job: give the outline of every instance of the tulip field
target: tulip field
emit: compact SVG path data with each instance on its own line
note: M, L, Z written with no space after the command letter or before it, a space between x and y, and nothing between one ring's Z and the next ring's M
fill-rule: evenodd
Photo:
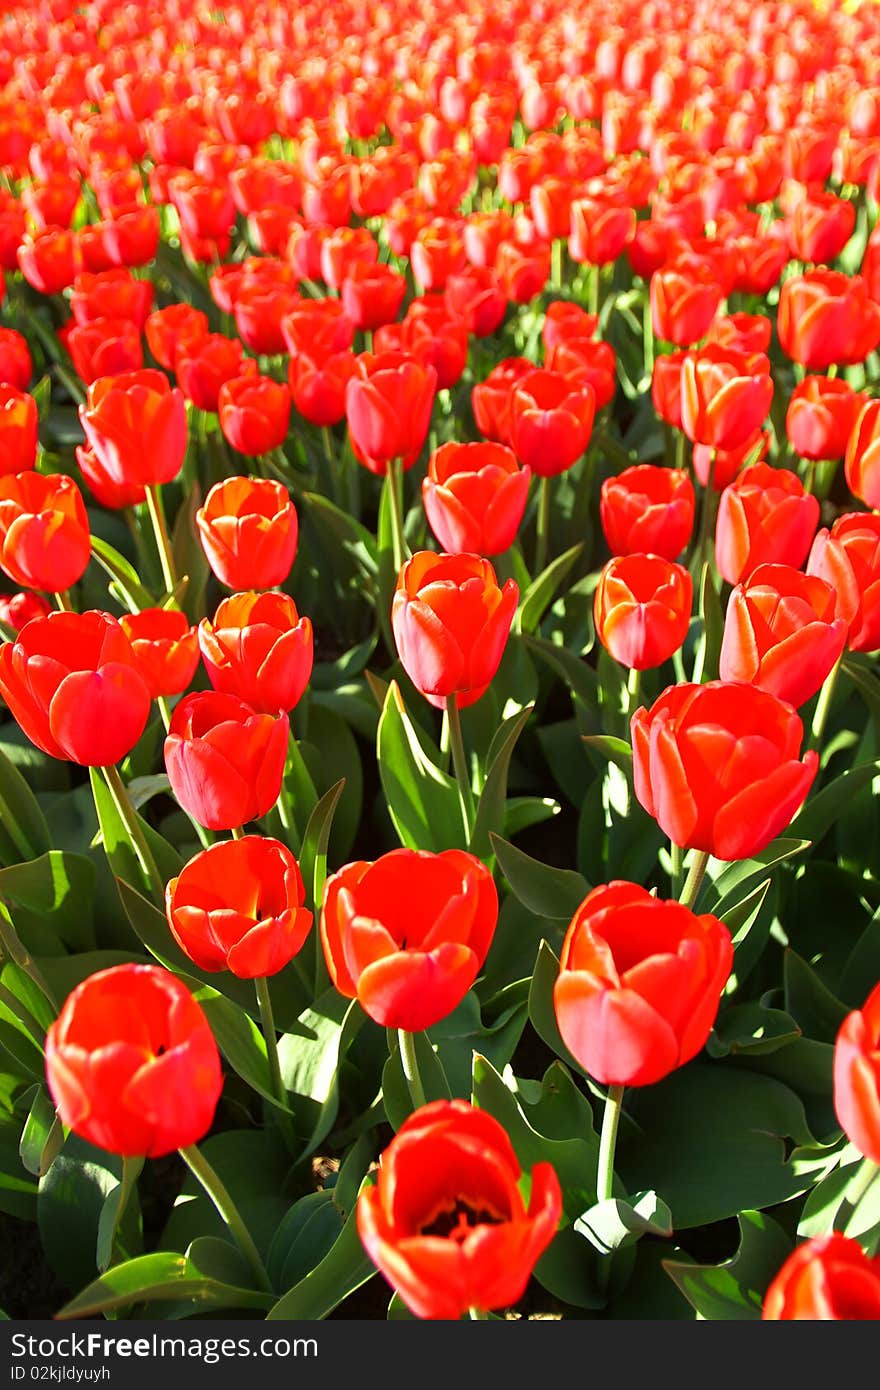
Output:
M880 6L851 0L303 0L10 1L0 22L0 1315L9 1319L847 1320L880 1318Z

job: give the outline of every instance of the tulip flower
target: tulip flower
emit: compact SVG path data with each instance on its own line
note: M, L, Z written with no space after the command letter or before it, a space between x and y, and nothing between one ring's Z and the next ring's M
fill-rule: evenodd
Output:
M367 1253L418 1318L457 1319L470 1310L502 1308L516 1302L524 1292L534 1265L554 1237L561 1214L562 1198L558 1180L551 1164L541 1161L532 1167L528 1207L520 1192L521 1167L504 1129L492 1116L459 1099L426 1105L406 1120L381 1157L376 1185L362 1192L357 1205L357 1228Z
M471 392L471 402L477 429L486 439L503 444L510 444L510 410L513 386L535 370L534 364L526 358L514 357L503 359L494 367L485 380L474 385Z
M356 457L373 473L385 475L390 461L400 459L403 469L411 467L419 456L428 432L437 384L437 374L434 366L423 366L408 354L397 352L381 352L377 354L363 353L356 359L357 370L346 387L346 413L350 438Z
M27 624L15 641L0 645L0 692L27 738L49 756L89 766L111 766L127 755L138 741L146 725L150 710L150 695L129 642L117 619L97 611L78 613L54 611Z
M689 573L681 566L655 555L637 553L611 559L601 571L594 601L594 618L597 637L614 659L632 670L646 670L660 665L682 646L689 629L693 596L693 584Z
M73 284L82 267L82 258L76 235L72 230L51 227L24 238L18 248L18 267L29 284L40 293L47 295L59 293Z
M120 509L144 502L146 498L146 488L143 483L118 480L109 474L93 449L85 446L76 446L75 457L83 480L100 505L111 509Z
M79 417L89 443L106 474L117 484L152 486L172 481L179 473L186 452L187 430L184 396L180 390L172 389L164 373L154 369L143 369L97 380L89 385L86 403L79 407Z
M358 373L357 359L351 351L342 351L326 357L315 358L303 349L290 359L288 370L288 383L294 406L303 418L322 428L340 423L346 415L346 393L348 384Z
M74 480L63 474L43 475L33 471L0 476L0 567L17 584L41 590L64 592L80 579L91 558L91 538L84 500Z
M493 335L501 327L507 308L507 299L492 268L470 266L448 278L444 292L446 305L451 314L462 321L470 333L480 338Z
M733 349L711 345L685 356L681 370L681 404L682 428L689 439L717 450L730 451L752 439L767 416L773 395L773 383L769 371L769 360L762 354L746 354Z
M607 544L613 555L626 555L647 552L674 561L689 542L693 530L695 507L694 486L685 470L641 464L625 469L619 474L605 480L600 490L600 520Z
M103 377L108 378L139 371L143 366L143 354L140 330L135 323L124 319L98 318L72 326L62 332L63 340L79 377L88 385Z
M63 1123L83 1139L114 1154L156 1158L199 1141L210 1129L223 1084L218 1048L205 1015L185 985L169 971L154 965L122 964L91 975L73 990L46 1036L46 1070L49 1089Z
M565 936L553 998L556 1020L565 1044L591 1077L608 1086L641 1086L655 1083L696 1056L708 1039L734 959L730 931L713 914L698 915L678 902L661 900L636 884L616 880L591 891L576 912Z
M255 979L277 974L302 948L312 923L312 913L304 907L305 890L297 859L283 843L265 836L247 835L239 839L219 842L196 854L166 887L166 913L169 927L179 946L200 969L211 972L227 969L240 979Z
M880 1257L869 1258L856 1240L835 1231L829 1235L814 1238L799 1246L786 1261L770 1285L765 1296L762 1315L764 1320L880 1320Z
M37 453L39 420L36 401L30 394L12 384L0 381L0 475L17 474L34 467Z
M489 870L470 853L452 848L438 854L399 848L370 863L360 861L345 866L326 881L319 932L333 985L347 998L357 998L368 1015L382 1026L413 1032L426 1029L448 1016L458 1005L476 980L492 941L498 917L498 895Z
M187 695L175 706L164 746L165 765L172 791L183 809L200 824L211 830L231 830L267 814L279 797L286 756L289 727L287 714L281 710L276 717L257 712L238 698L215 690Z
M829 460L842 458L847 450L847 445L864 398L842 379L822 376L808 376L796 385L790 397L785 422L786 433L796 453L807 460Z
M819 518L819 504L816 498L806 493L797 475L788 470L759 463L744 470L722 493L717 517L715 547L717 567L723 578L733 585L747 579L759 564L789 564L798 569L807 557Z
M793 708L775 696L750 686L715 680L704 685L682 684L666 689L649 709L638 709L632 719L634 794L676 846L698 850L724 860L746 859L758 853L787 827L809 791L818 769L818 754L811 749L799 760L804 726Z
M652 402L659 417L669 425L676 429L682 429L682 365L688 354L684 350L670 354L661 354L655 357L652 378Z
M21 591L10 595L0 595L0 622L17 634L33 618L46 616L53 611L51 604L39 594Z
M855 226L856 210L854 203L830 193L810 193L797 204L790 218L789 233L792 256L799 261L816 264L827 265L840 254L852 235Z
M859 276L847 276L840 272L820 268L786 280L781 287L777 318L777 327L780 344L787 356L812 371L824 371L833 363L844 365L862 362L880 342L880 305L869 299L865 281Z
M872 652L880 648L880 518L877 514L851 513L837 518L830 530L823 529L816 536L807 563L807 572L825 579L836 592L836 614L849 624L846 647L852 651Z
M290 396L286 387L270 378L257 375L242 375L228 380L219 388L217 409L222 432L232 447L249 456L258 456L280 447L287 437L290 408Z
M22 334L11 328L0 326L0 382L6 386L15 388L25 393L33 378L33 364L27 341ZM0 412L3 408L4 395L3 386L0 386ZM0 435L0 466L2 466L3 448L2 435Z
M748 682L799 708L818 691L843 652L849 624L835 615L836 595L830 584L783 564L766 564L754 569L747 582L736 585L728 602L719 665L721 680Z
M417 233L410 249L410 258L413 276L420 288L427 291L443 289L449 277L463 269L466 261L464 245L460 224L450 219L436 218Z
M650 299L653 331L657 338L680 347L686 347L704 337L717 311L724 293L716 273L707 265L700 267L684 264L680 266L669 265L655 271L650 280Z
M443 550L452 554L467 552L489 556L503 553L513 544L525 509L531 473L529 467L521 468L512 450L495 443L464 443L450 442L434 452L429 460L428 475L422 485L423 502L428 521Z
M149 280L137 279L125 268L113 268L99 273L82 272L75 280L70 298L70 307L76 324L81 325L101 319L122 320L132 323L139 333L143 328L153 303L153 287Z
M317 361L322 362L333 355L344 352L352 346L355 318L347 312L340 301L335 299L301 301L282 320L282 330L286 347L292 358L305 354ZM382 265L382 269L387 271L389 267Z
M554 300L548 305L542 329L542 342L546 352L550 352L558 343L573 339L592 338L598 325L598 316L589 313L574 301L564 300Z
M257 374L256 362L244 356L242 343L237 339L230 339L220 334L209 333L203 336L182 338L177 348L174 365L178 383L186 399L199 409L214 413L218 411L220 390L226 383L239 378L255 378Z
M859 412L847 444L845 454L845 477L852 493L870 508L876 510L880 505L880 401L870 400L864 402Z
M834 1107L837 1118L846 1136L866 1158L880 1165L880 983L873 988L862 1008L848 1014L838 1032L834 1052Z
M589 338L570 338L557 343L546 354L546 367L550 371L559 373L575 384L591 386L595 395L597 412L610 404L615 394L617 380L616 371L616 355L610 343Z
M218 482L209 492L202 507L195 514L202 546L212 570L221 583L232 590L265 589L284 583L290 572L296 553L298 537L298 518L287 489L276 480L237 476Z
M422 550L402 567L392 605L392 626L400 660L412 682L430 703L440 708L454 695L459 709L476 702L485 692L501 661L520 592L512 579L499 588L492 564L476 555L446 555Z
M241 699L260 712L275 714L280 710L290 711L300 700L311 676L313 660L313 626L307 617L300 618L294 600L285 594L271 592L260 594L252 591L231 596L220 603L212 621L203 618L198 630L198 643L213 688Z
M591 386L577 384L557 372L538 369L523 377L513 387L510 402L510 443L520 461L538 477L549 478L569 469L585 451L591 435L596 405L596 394Z
M149 314L144 323L144 332L150 351L160 366L168 370L174 370L179 351L184 344L190 348L208 337L209 330L207 314L185 302L173 304Z
M153 699L168 697L182 693L192 681L198 665L199 655L197 632L189 623L184 613L177 609L147 608L137 613L121 615L120 623L131 644L137 665Z
M568 250L573 260L579 263L600 266L613 262L620 256L635 232L636 214L634 208L603 198L582 197L571 202Z

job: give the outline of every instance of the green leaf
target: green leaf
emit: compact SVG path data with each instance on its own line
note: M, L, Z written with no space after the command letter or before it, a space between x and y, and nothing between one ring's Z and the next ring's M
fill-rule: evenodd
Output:
M560 1035L553 1003L553 989L559 974L560 962L545 939L540 946L530 989L528 1007L530 1020L535 1030L549 1048L580 1074L585 1075L584 1070L569 1051Z
M323 1319L348 1296L375 1274L375 1269L362 1247L356 1226L356 1214L354 1209L347 1219L338 1238L326 1256L302 1279L289 1290L267 1313L267 1320L297 1319L312 1320Z
M338 1113L340 1070L347 1051L366 1018L357 1001L350 1001L331 988L300 1016L296 1032L286 1033L280 1038L278 1048L282 1075L286 1087L292 1096L292 1107L296 1120L297 1132L303 1142L303 1156L311 1155L329 1132Z
M597 735L582 735L582 740L588 749L595 751L603 758L619 767L630 780L632 776L633 754L631 745L623 739L611 735L599 734Z
M522 597L515 622L517 631L527 635L535 632L546 609L551 602L565 578L583 551L583 542L579 542L557 557L533 580Z
M455 781L441 770L425 745L426 741L407 714L397 682L393 680L388 689L378 727L377 750L379 772L390 815L402 845L409 848L439 852L447 848L461 847L462 829L458 792Z
M305 493L302 498L315 522L334 545L339 545L353 560L366 579L374 580L378 573L378 552L376 540L372 534L353 517L343 511L328 499L316 493Z
M589 885L581 875L571 870L555 868L541 863L493 832L490 836L491 847L515 897L529 910L544 918L569 921L590 890Z
M231 1129L210 1135L199 1143L199 1150L215 1171L231 1196L261 1255L265 1257L275 1233L289 1206L285 1192L290 1166L290 1155L275 1125L258 1129ZM156 1243L162 1248L183 1252L200 1236L229 1240L229 1229L193 1174L187 1171L175 1204Z
M716 1057L741 1054L756 1055L773 1052L801 1036L801 1030L793 1018L784 1011L766 1007L762 1004L749 1002L726 1009L719 1015L707 1045L710 1055Z
M87 950L94 942L91 914L96 878L95 866L89 858L56 848L28 862L0 869L0 897L14 905L16 925L33 954L42 954L44 945L49 953L56 949L58 940L76 950Z
M595 1204L582 1213L574 1222L574 1230L586 1238L602 1255L608 1255L621 1248L634 1244L644 1235L667 1237L673 1233L672 1214L664 1202L653 1191L634 1195L631 1199L611 1198Z
M835 1042L841 1024L849 1011L827 988L803 958L790 948L785 952L784 967L784 985L785 1007L806 1037L831 1044Z
M63 1307L55 1316L61 1320L83 1317L91 1317L140 1304L167 1299L185 1299L193 1304L193 1313L220 1308L257 1309L270 1307L271 1296L248 1288L236 1288L203 1275L194 1260L188 1256L167 1252L157 1252L130 1260L107 1271Z
M10 838L21 860L31 860L50 850L52 843L47 823L38 803L24 778L4 752L0 751L0 822Z
M804 1142L811 1139L802 1103L793 1091L772 1078L717 1062L694 1062L653 1086L632 1090L629 1110L638 1131L620 1134L617 1170L628 1190L641 1190L651 1184L674 1213L677 1231L728 1218L752 1206L769 1207L804 1192L811 1182L786 1163L786 1139Z
M284 1109L273 1094L265 1041L261 1031L245 1011L210 987L204 985L194 991L194 997L200 1004L207 1018L222 1053L233 1070L255 1090L280 1110Z
M64 1142L64 1130L56 1115L55 1108L42 1086L36 1089L21 1137L19 1149L22 1164L27 1171L37 1177L42 1177L49 1171Z
M311 813L305 831L299 862L307 892L311 894L310 902L314 912L320 909L326 872L327 850L335 812L345 785L345 778L342 778L323 795Z
M267 1261L267 1271L273 1286L280 1291L286 1291L303 1280L330 1252L343 1227L343 1218L334 1203L332 1189L307 1194L294 1203L280 1224L271 1244Z
M117 1190L122 1177L122 1158L109 1154L71 1134L67 1138L62 1151L40 1181L37 1208L38 1223L43 1251L51 1269L66 1286L74 1288L83 1285L94 1277L96 1266L95 1260L102 1213L108 1196ZM136 1252L139 1239L137 1203L130 1202L123 1227L129 1255Z
M124 601L132 613L136 613L146 608L155 607L155 597L144 588L136 571L129 561L107 542L93 532L92 537L92 554L108 575L115 581Z
M99 770L90 767L90 779L104 848L114 876L141 892L151 890L132 846L128 831ZM142 818L138 817L140 825L160 873L166 882L181 872L184 863L176 850Z
M571 692L577 695L588 707L595 706L599 683L596 671L572 651L543 639L532 637L523 637L526 647L553 669L568 687Z
M490 833L503 831L504 825L507 788L510 763L515 746L532 713L534 706L529 704L521 711L504 722L498 730L489 751L486 779L480 796L474 828L469 848L478 858L487 859L491 854Z
M143 1158L126 1158L123 1162L121 1179L116 1187L109 1192L102 1206L99 1222L96 1247L96 1264L99 1271L105 1271L114 1261L116 1251L117 1233L126 1211L127 1205L144 1165Z
M812 844L809 839L788 838L782 837L773 841L763 851L750 859L726 864L711 878L707 875L699 902L699 911L709 911L718 916L723 916L733 906L742 902L745 896L766 877L769 869L804 852Z
M816 843L825 835L859 791L874 779L880 772L880 761L872 761L843 772L828 785L809 798L789 829L794 833Z
M737 1216L740 1235L739 1247L735 1255L717 1266L670 1260L662 1262L667 1273L702 1318L712 1320L733 1320L760 1319L764 1296L769 1285L791 1252L791 1242L780 1226L762 1211L746 1210Z

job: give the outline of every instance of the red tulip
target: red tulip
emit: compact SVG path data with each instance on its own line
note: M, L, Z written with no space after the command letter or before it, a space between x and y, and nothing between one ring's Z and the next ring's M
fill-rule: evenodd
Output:
M880 1258L870 1259L863 1251L857 1241L838 1232L828 1235L812 1239L799 1246L786 1261L770 1285L765 1296L762 1315L765 1320L880 1320Z
M632 207L618 204L608 199L585 197L576 199L571 203L568 248L570 255L575 262L599 266L613 262L620 256L635 232L636 214Z
M660 354L655 359L652 380L652 401L659 417L675 429L682 429L682 365L688 354L684 350L670 354Z
M48 1085L62 1122L82 1138L112 1153L156 1158L202 1139L210 1128L223 1083L219 1052L205 1015L185 985L169 971L154 965L122 964L90 976L73 990L46 1036L46 1069Z
M510 442L518 458L539 477L554 476L569 469L585 451L591 435L596 405L596 396L592 386L575 384L560 373L539 369L523 377L513 388L510 403Z
M38 594L29 592L18 592L11 595L0 595L0 622L17 634L33 618L46 616L53 610L48 601Z
M338 424L346 417L346 394L348 383L358 372L357 359L351 351L341 351L330 356L314 358L303 350L290 360L288 368L288 383L294 406L302 417L321 428Z
M422 482L423 503L429 524L444 551L454 554L466 552L489 556L503 553L512 545L523 516L532 470L520 466L513 451L498 443L466 443L450 442L437 449L429 460L428 475Z
M280 447L285 441L288 430L290 407L290 395L285 385L263 376L242 375L226 381L218 391L218 414L222 433L232 447L249 456L258 456Z
M282 319L282 330L287 350L294 359L304 354L315 361L322 363L332 356L345 352L352 346L355 323L354 317L347 312L338 299L303 300Z
M82 268L82 258L76 234L68 229L50 228L24 238L17 250L18 266L27 282L41 294L56 294L71 286Z
M826 580L836 592L836 614L849 624L847 643L848 650L870 652L880 649L880 516L875 514L851 513L837 518L830 531L823 529L816 536L807 563L807 571Z
M767 416L773 395L773 383L769 371L769 361L763 354L749 355L730 348L708 346L685 356L681 370L681 402L682 428L690 440L718 450L729 451L741 446L754 437Z
M136 279L126 268L113 268L99 273L82 272L75 280L70 298L70 307L77 326L101 319L124 320L131 322L140 333L153 303L153 287L149 280Z
M501 288L494 270L488 267L469 266L459 272L448 277L444 292L446 307L453 316L464 323L468 331L478 337L490 336L497 332L503 321L507 308L507 299Z
M615 881L592 890L577 910L565 936L553 998L557 1023L565 1044L588 1073L603 1085L651 1085L697 1056L709 1036L734 959L730 931L712 914L697 915L676 901L662 901L637 884Z
M381 1158L376 1187L366 1188L357 1201L357 1227L368 1254L417 1317L456 1320L470 1309L504 1308L522 1297L535 1263L553 1238L560 1219L562 1198L558 1180L549 1162L539 1162L532 1167L528 1208L520 1192L521 1167L505 1131L487 1112L476 1110L463 1100L427 1104L406 1120Z
M648 552L674 561L689 542L693 530L695 503L693 484L685 471L646 464L639 464L626 469L602 483L600 495L600 516L602 528L609 548L614 556Z
M542 341L546 352L550 352L558 343L573 339L592 338L598 325L598 316L589 313L574 301L564 300L554 300L548 305L542 329Z
M33 365L27 342L23 335L11 328L0 327L0 410L2 410L2 385L12 386L25 393L30 384L33 374Z
M82 478L95 498L101 505L110 509L120 509L144 502L146 497L146 492L144 483L120 481L110 476L93 450L85 446L76 446L75 455Z
M346 413L350 437L356 457L372 472L384 475L389 461L400 458L404 469L411 467L419 456L428 432L437 384L437 374L434 366L423 366L407 354L396 352L362 353L357 359L357 372L348 383L346 390Z
M150 486L170 482L178 476L186 452L187 428L184 397L180 390L172 389L165 374L152 368L99 379L89 385L86 404L79 407L79 417L88 441L105 472L117 484Z
M287 489L278 481L236 475L212 486L196 517L201 542L212 570L221 583L232 590L267 589L285 582L293 565L298 542L298 518Z
M34 467L37 453L39 422L37 404L33 396L11 384L0 382L0 475L17 474Z
M870 400L864 402L859 412L846 447L845 460L845 477L852 493L869 507L876 510L880 505L880 401Z
M807 557L819 518L819 503L815 497L805 493L798 476L788 470L759 463L743 470L721 495L716 526L715 550L717 567L723 578L733 585L748 578L759 564L789 564L798 569Z
M683 567L656 555L631 554L611 559L601 571L594 601L594 618L597 637L615 660L631 669L646 670L660 665L682 646L689 629L693 596L691 575Z
M650 296L653 331L658 338L684 348L704 337L716 313L724 293L715 271L707 265L698 267L684 264L666 266L654 272L650 281Z
M400 660L415 687L436 707L443 707L448 696L455 695L459 709L472 704L484 694L501 660L520 593L517 584L509 578L500 589L491 563L474 555L446 555L422 550L402 567L392 605L392 626Z
M786 432L796 453L809 460L840 459L846 453L848 441L864 398L842 379L823 376L807 376L795 386L790 398L785 421Z
M196 627L191 627L185 614L177 609L148 608L134 614L124 614L120 619L120 623L131 644L137 665L153 699L181 694L192 681L200 660Z
M866 1158L880 1164L880 983L873 988L861 1009L852 1011L845 1019L838 1032L834 1053L834 1105L837 1118L846 1136Z
M805 798L818 768L818 754L811 749L798 761L803 731L801 720L791 706L752 686L714 681L704 685L682 684L665 690L649 710L641 707L632 718L634 788L637 799L677 846L704 851L724 860L744 859L755 855L786 828Z
M510 444L510 409L514 385L535 370L534 364L526 358L514 357L501 360L492 370L484 381L474 384L471 393L471 403L477 428L484 437L492 441L506 444Z
M789 229L791 251L794 258L803 262L827 265L840 254L852 235L855 226L856 210L854 203L826 192L813 192L801 199L791 214Z
M132 321L120 319L100 318L69 327L60 332L77 374L88 385L103 377L117 377L122 374L138 372L143 366L143 353L140 330Z
M786 280L781 287L777 317L777 329L782 350L792 359L812 371L824 371L833 363L844 365L862 362L880 342L880 306L869 299L865 281L860 277L820 268Z
M242 344L238 339L229 339L220 334L208 333L204 337L184 338L178 345L174 363L174 367L179 385L186 399L199 409L214 413L218 411L220 390L227 382L244 377L253 380L257 375L257 367L253 359L245 357Z
M0 692L27 738L49 756L89 766L110 766L126 756L138 741L146 725L150 710L150 696L127 637L115 618L100 612L75 613L54 611L27 624L14 643L0 645Z
M723 680L748 682L798 707L810 699L819 689L843 651L848 623L835 615L836 595L829 583L783 564L766 564L754 570L746 583L735 586L728 603L718 672Z
M311 675L313 660L313 635L311 621L306 617L300 618L294 601L287 594L271 592L260 594L253 591L234 595L220 602L212 621L204 618L198 628L198 643L213 689L234 695L259 711L273 714L281 710L289 711L300 701Z
M279 797L287 750L289 726L286 712L279 712L277 718L257 712L235 696L209 690L186 695L175 707L164 746L165 765L172 791L183 809L202 825L211 830L235 829L268 813Z
M204 341L208 336L209 330L207 314L185 302L173 304L149 314L144 323L144 331L149 348L159 365L167 370L174 370L178 354L184 344L191 350L194 344Z
M298 862L289 849L278 840L252 834L239 839L219 842L196 854L166 886L166 913L171 933L184 952L202 971L228 970L239 978L250 979L276 975L302 948L312 923L312 913L304 907L305 890Z
M368 1015L381 1026L414 1032L428 1028L447 1017L464 998L481 969L493 937L498 917L498 897L490 872L475 856L455 848L438 854L399 848L370 863L360 861L347 865L326 881L320 927L325 958L334 985L345 997L357 998Z
M87 514L81 493L72 478L62 474L44 475L32 471L0 476L0 567L17 584L41 590L64 592L82 576L91 558L91 539Z

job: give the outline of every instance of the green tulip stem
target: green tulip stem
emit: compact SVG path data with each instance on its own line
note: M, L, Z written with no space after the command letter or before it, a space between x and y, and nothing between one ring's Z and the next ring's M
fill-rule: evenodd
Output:
M263 1034L265 1039L272 1092L281 1108L278 1113L279 1127L288 1145L292 1151L294 1140L289 1116L286 1112L288 1107L288 1098L282 1075L277 1045L277 1032L268 981L265 976L255 978L255 987Z
M675 448L675 468L679 470L686 468L686 460L685 456L686 450L686 437L682 430L676 431Z
M699 851L695 855L691 863L685 884L679 900L682 905L690 909L694 907L710 857L708 852Z
M537 522L535 562L535 577L541 574L546 567L548 553L552 497L551 496L551 478L543 477L540 481Z
M597 1171L597 1202L609 1200L613 1195L614 1161L624 1087L620 1085L613 1085L608 1088L603 1115Z
M419 1070L415 1046L415 1035L407 1030L399 1029L398 1034L399 1049L402 1068L414 1109L417 1109L426 1104L426 1097Z
M554 238L551 247L551 283L554 288L561 288L563 283L563 261L562 257L563 245L561 238Z
M827 676L822 686L812 721L809 747L817 748L821 743L834 695L842 660L842 654Z
M403 506L402 498L403 478L401 460L395 458L388 461L385 477L385 485L388 495L391 516L393 561L395 572L399 573L406 559L406 545L404 537Z
M142 870L149 884L155 902L164 913L164 882L136 811L117 767L113 764L102 767L105 780L117 810L126 828L131 843Z
M671 891L673 896L678 898L682 889L683 877L682 852L681 847L670 841L671 877Z
M180 1148L180 1155L199 1183L233 1236L241 1251L251 1267L259 1289L271 1293L272 1287L256 1245L227 1189L214 1169L195 1145Z
M654 360L654 339L652 313L649 294L646 292L643 304L643 367L645 379L649 381L653 378Z
M641 671L634 668L630 668L627 684L627 711L626 715L627 725L638 708L641 696Z
M160 486L156 484L146 487L146 501L159 555L166 594L173 594L177 584L170 538L168 532L162 500Z
M325 426L321 430L322 442L324 455L328 466L334 500L337 504L341 502L340 490L339 467L333 440L329 427Z
M76 611L72 602L67 592L55 592L54 595L57 607L61 611L72 612Z
M243 826L238 826L231 829L231 835L234 840L242 840L245 836L245 831Z
M699 533L695 554L699 557L700 566L708 559L710 521L713 513L714 491L714 482L716 466L716 451L712 449L708 478L704 491Z
M449 735L453 765L459 792L459 798L467 848L470 844L474 826L475 812L473 796L464 747L459 709L456 694L446 696L446 709L448 717Z

